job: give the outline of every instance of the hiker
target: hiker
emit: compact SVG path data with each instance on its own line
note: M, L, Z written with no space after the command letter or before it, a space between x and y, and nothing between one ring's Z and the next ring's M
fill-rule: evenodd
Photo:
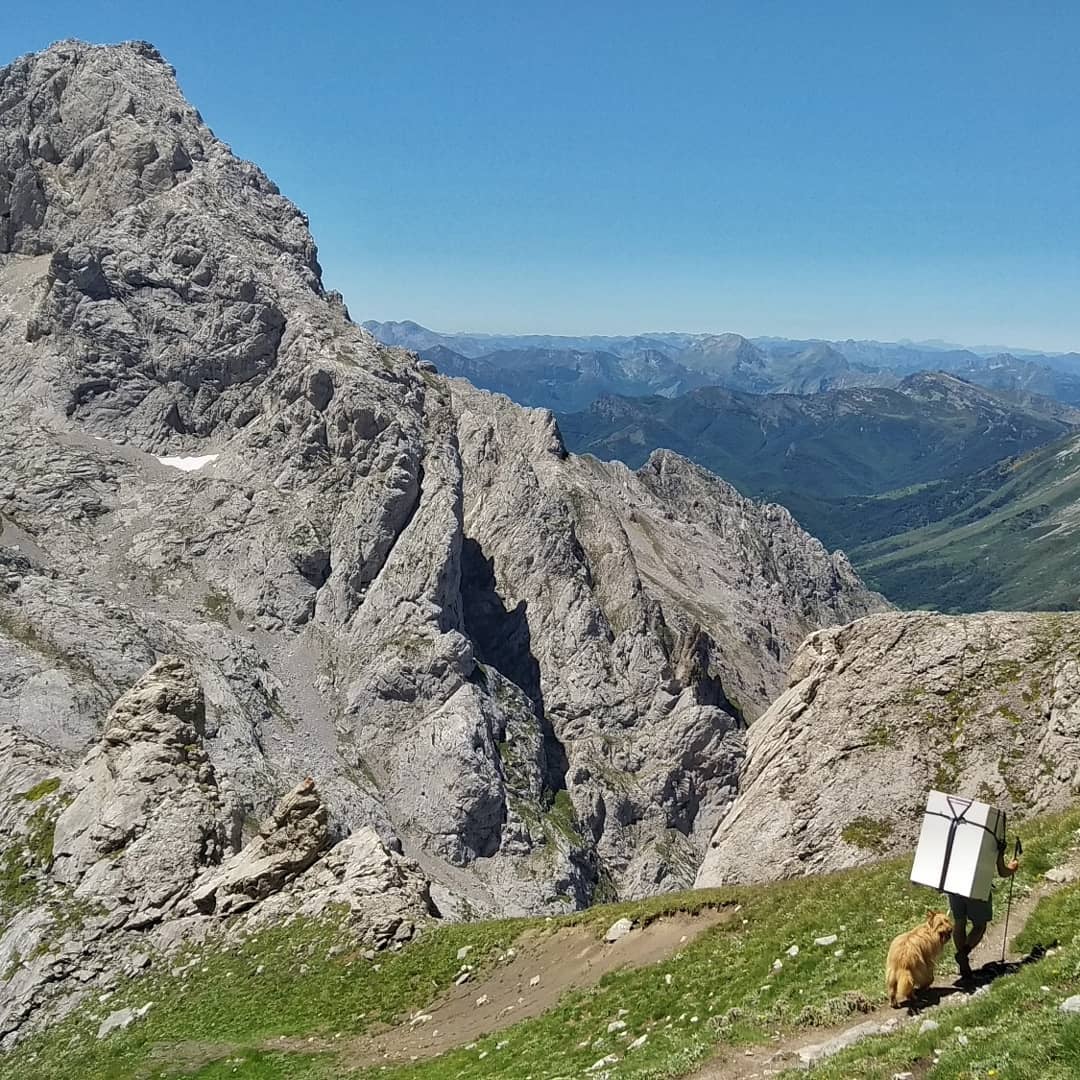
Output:
M970 954L982 939L992 916L992 897L984 901L946 892L954 922L953 938L956 949L956 961L959 969L961 981L968 982L974 978L970 963ZM998 842L997 871L1001 877L1012 877L1019 867L1019 860L1015 857L1006 864L1005 859L1006 843L1002 840ZM967 926L969 919L972 925L969 932Z

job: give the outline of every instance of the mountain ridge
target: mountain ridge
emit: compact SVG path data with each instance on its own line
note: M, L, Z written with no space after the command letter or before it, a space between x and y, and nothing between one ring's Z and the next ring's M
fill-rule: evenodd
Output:
M19 981L0 1018L7 1043L58 1013L67 989L100 994L143 945L224 928L200 881L231 897L235 885L260 910L311 903L384 871L407 913L427 891L442 914L551 912L608 896L648 895L689 884L713 827L734 796L746 727L783 683L785 664L807 632L887 606L780 508L757 505L677 454L656 454L637 471L568 453L554 416L433 373L410 352L377 344L324 285L307 220L256 167L235 157L180 94L173 70L144 42L107 47L66 41L0 70L0 616L0 724L18 743L11 790L36 794L4 805L12 910L5 891L0 953ZM206 789L200 815L216 842L181 844L157 870L131 836L188 834L172 770L192 770ZM131 695L162 702L132 726L116 784L102 776L116 715L131 713ZM282 856L269 876L246 865L255 843ZM125 822L115 838L82 835L77 826L96 819ZM80 951L86 979L74 984L64 949ZM164 662L183 665L183 692L161 673ZM96 913L60 924L77 899ZM53 874L55 835L64 853Z
M495 352L506 358L538 347L549 351L549 366L562 368L561 383L571 382L575 353L604 351L624 359L642 351L661 351L670 362L712 384L755 393L815 393L830 389L862 385L891 387L913 372L943 370L989 388L1041 393L1069 405L1080 406L1080 354L996 349L982 352L946 344L813 339L749 338L736 334L662 332L622 336L597 336L442 334L410 321L381 323L371 319L363 324L380 341L422 353L440 346L461 357L491 361ZM546 397L544 377L518 365L516 383L505 383L505 373L485 368L483 387L506 392L521 403L565 410L566 397ZM604 389L582 387L577 391L577 400L605 393ZM447 356L449 374L466 375L463 364ZM654 392L647 384L633 391L639 395ZM621 392L614 384L607 385L606 393Z
M602 398L585 411L559 419L569 445L575 449L636 463L654 446L667 446L726 476L744 492L782 502L796 495L802 519L811 531L821 531L820 514L811 502L861 495L878 495L895 488L971 473L1070 433L1080 421L1080 411L1058 403L988 391L944 373L915 373L893 388L857 387L809 395L748 394L719 387L702 388L676 399Z

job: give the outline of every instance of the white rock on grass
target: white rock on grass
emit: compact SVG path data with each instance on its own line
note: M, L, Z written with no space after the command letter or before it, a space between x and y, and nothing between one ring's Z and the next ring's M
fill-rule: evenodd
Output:
M648 1035L647 1033L640 1036L627 1045L627 1051L634 1051L644 1046L648 1040Z
M836 933L821 937L815 939L814 944L820 947L826 947L835 944L838 939L838 935Z
M798 945L792 945L787 951L787 955L793 958L799 955L800 950Z
M618 920L610 926L605 935L604 940L609 943L613 943L619 940L628 934L634 926L631 919L625 917Z
M919 1027L919 1035L938 1030L940 1026L938 1022L932 1019L927 1018L922 1021Z
M128 1007L111 1013L100 1025L97 1034L98 1039L104 1039L114 1031L127 1029L135 1020L144 1017L151 1007L152 1001L136 1009Z
M607 1027L607 1034L613 1034L625 1030L627 1024L622 1020L612 1020Z
M616 1064L619 1060L618 1056L614 1054L610 1054L593 1063L586 1071L590 1073L599 1071L611 1065Z
M473 947L472 945L465 945L458 949L456 956L457 961L464 961Z
M1059 1007L1059 1011L1070 1014L1080 1013L1080 995L1073 995L1064 1000Z
M1076 881L1080 875L1076 869L1072 867L1056 867L1049 870L1045 873L1045 879L1053 883L1060 884L1068 884Z
M881 1026L875 1021L867 1021L838 1034L825 1042L804 1047L798 1051L799 1058L803 1065L809 1066L826 1059L863 1040L881 1033Z

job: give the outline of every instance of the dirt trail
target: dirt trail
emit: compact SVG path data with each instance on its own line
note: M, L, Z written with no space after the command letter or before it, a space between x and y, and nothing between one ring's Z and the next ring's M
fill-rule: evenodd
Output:
M729 907L659 918L610 944L596 937L596 927L580 926L526 932L514 944L511 955L460 985L451 986L442 996L405 1022L363 1035L332 1039L268 1039L263 1050L339 1053L348 1068L401 1064L434 1057L553 1009L565 992L592 987L605 975L618 969L648 966L668 958L705 931L731 919L738 908ZM161 1049L171 1062L182 1061L190 1071L240 1051L240 1047L229 1044L190 1043Z
M903 1020L912 1015L931 1014L956 995L968 996L955 985L952 977L938 977L918 1007L904 1011L885 1006L867 1013L860 1013L839 1025L809 1029L769 1043L744 1049L725 1048L720 1055L686 1076L686 1080L758 1080L775 1076L800 1064L799 1051L825 1043L863 1024ZM972 953L972 964L979 985L984 985L990 980L985 976L979 980L979 969L991 970L986 966L1000 963L1004 918L1003 911L998 921L991 924L984 939ZM1007 933L1011 939L1020 934L1039 901L1061 886L1044 881L1022 899L1013 901ZM1010 948L1006 950L1006 962L1018 963L1023 957ZM951 948L947 947L942 960L951 955Z
M731 909L717 909L659 919L640 929L635 929L613 944L597 939L594 928L576 927L527 933L515 943L516 955L476 981L455 988L408 1023L350 1041L344 1059L349 1067L398 1063L432 1057L553 1009L564 993L593 986L606 974L617 969L647 966L665 959L706 930L732 918Z

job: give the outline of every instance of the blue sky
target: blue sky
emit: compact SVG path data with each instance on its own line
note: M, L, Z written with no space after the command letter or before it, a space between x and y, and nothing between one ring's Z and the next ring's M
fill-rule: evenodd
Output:
M102 42L142 37L155 43L177 68L182 88L221 138L263 167L310 216L329 285L344 291L354 318L410 318L440 329L580 333L678 329L827 337L930 338L1080 350L1080 3L798 3L794 2L540 3L227 3L170 4L52 0L5 10L0 62L67 36Z

